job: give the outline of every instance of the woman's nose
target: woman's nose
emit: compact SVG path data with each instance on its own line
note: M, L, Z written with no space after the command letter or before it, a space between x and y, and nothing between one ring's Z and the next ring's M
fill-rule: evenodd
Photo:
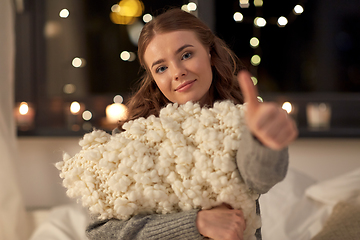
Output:
M178 80L185 76L186 76L187 72L186 68L181 64L174 64L173 67L173 76L175 80Z

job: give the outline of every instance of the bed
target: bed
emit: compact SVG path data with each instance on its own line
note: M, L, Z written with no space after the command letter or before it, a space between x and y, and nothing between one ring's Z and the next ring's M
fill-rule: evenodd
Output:
M330 179L323 181L317 181L313 178L298 170L290 168L286 177L282 182L278 184L267 193L260 197L260 201L263 225L262 228L263 239L270 240L280 240L284 239L299 240L323 240L340 239L345 240L357 239L360 234L360 168L354 170ZM88 212L77 203L61 205L47 210L38 210L29 212L35 221L36 227L30 239L31 240L68 240L72 239L77 240L87 239L85 235L85 230L88 220Z

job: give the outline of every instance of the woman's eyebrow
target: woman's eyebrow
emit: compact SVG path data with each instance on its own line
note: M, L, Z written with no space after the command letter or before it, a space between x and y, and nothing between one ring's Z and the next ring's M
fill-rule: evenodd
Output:
M177 50L176 49L175 54L177 54L184 50L185 48L190 47L195 47L193 45L189 44L185 44Z
M194 47L193 45L189 44L184 44L184 45L180 47L180 48L175 51L175 54L177 54L184 50L185 48L190 47ZM164 59L160 59L154 62L153 63L151 67L152 68L156 65L161 63L165 61Z

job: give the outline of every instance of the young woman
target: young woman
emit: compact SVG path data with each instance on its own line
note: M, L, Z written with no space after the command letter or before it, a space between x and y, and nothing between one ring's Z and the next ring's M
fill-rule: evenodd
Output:
M247 103L246 120L249 131L243 133L236 161L241 175L248 187L260 194L266 193L269 189L285 177L288 164L288 156L287 145L297 137L297 130L294 123L283 110L272 103L259 103L257 99L257 91L251 80L249 73L244 70L238 59L222 40L215 36L207 26L194 16L179 9L173 9L167 11L145 25L140 36L138 46L138 54L141 65L145 70L138 90L128 102L129 116L127 121L152 115L158 116L160 109L169 103L176 103L183 104L189 101L197 102L204 106L211 107L215 101L230 99L237 104ZM243 239L243 231L247 227L241 210L232 209L230 205L224 204L208 210L194 210L169 214L137 215L126 221L116 219L98 220L94 216L93 221L86 230L89 239L201 239L207 237L213 239ZM257 239L261 239L260 228L256 234Z

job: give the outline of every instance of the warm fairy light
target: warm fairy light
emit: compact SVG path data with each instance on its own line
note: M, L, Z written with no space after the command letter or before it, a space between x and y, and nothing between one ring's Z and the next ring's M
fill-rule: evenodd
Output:
M260 27L264 27L266 24L266 20L264 18L260 17L256 17L254 20L254 22L255 26Z
M248 8L250 4L249 5L249 0L239 0L239 4L241 8Z
M116 95L113 99L114 103L122 103L123 101L123 97L120 95Z
M127 107L123 104L118 103L114 103L112 104L107 106L106 109L106 118L109 123L116 123L120 120L124 120L127 118L128 110L127 112Z
M243 19L243 15L239 12L235 12L233 16L233 19L237 22L241 22Z
M288 113L290 113L292 110L292 104L289 102L284 102L282 106L282 110L283 109Z
M26 102L22 102L19 107L19 113L22 115L26 115L29 111L29 107L27 103Z
M302 14L304 10L302 6L300 5L296 5L293 10L294 14L298 15Z
M288 22L287 18L283 16L279 17L277 22L279 27L284 27Z
M120 12L120 6L118 4L114 4L111 8L111 11L117 13L115 12Z
M130 53L128 51L124 51L120 54L120 58L124 61L128 61L130 58Z
M85 110L82 114L82 118L86 121L87 121L91 120L92 116L92 115L91 111L87 110Z
M252 48L257 48L259 45L259 39L255 37L252 37L250 40L250 44Z
M76 86L73 84L66 84L65 86L64 84L63 91L63 92L67 94L71 94L75 92L76 90Z
M69 10L67 9L62 9L59 14L60 17L63 18L67 18L69 15Z
M258 79L256 77L252 76L251 79L252 80L254 85L257 85L258 81Z
M260 64L261 60L260 56L258 55L253 55L251 59L251 64L254 66L258 66Z
M257 7L261 7L263 4L263 0L254 0L254 5Z
M75 57L72 61L72 63L73 67L78 68L83 67L87 64L86 63L85 59L77 57Z
M78 102L75 101L71 103L70 108L70 112L75 115L76 114L80 111L81 106L80 105Z
M153 18L151 14L145 14L143 17L143 21L146 23L151 21Z
M191 2L187 4L187 7L189 11L196 11L197 7L196 3L192 2Z
M257 96L258 103L259 102L264 102L263 98L259 96Z
M188 8L187 4L183 4L185 5L182 5L181 10L185 11L186 12L190 12Z

